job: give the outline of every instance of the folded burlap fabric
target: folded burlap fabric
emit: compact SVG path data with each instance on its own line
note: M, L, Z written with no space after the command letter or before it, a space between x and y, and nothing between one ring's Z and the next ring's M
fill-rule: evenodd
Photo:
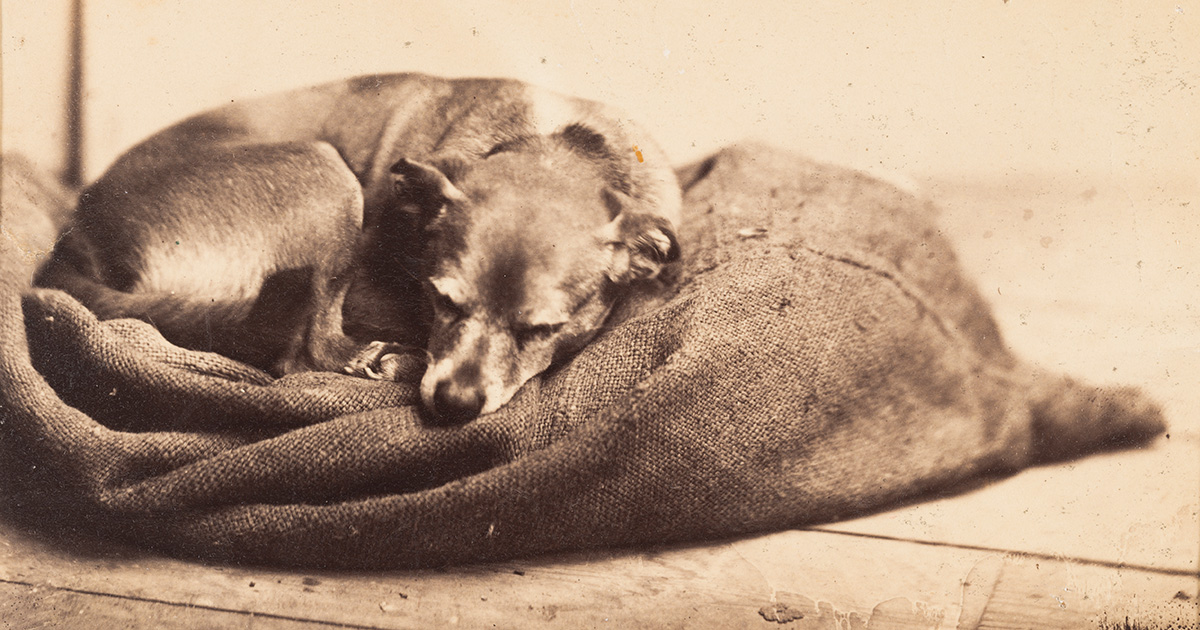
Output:
M684 169L685 213L679 236L685 256L668 299L638 304L573 360L532 381L503 410L456 429L425 426L415 411L420 364L413 359L408 380L387 384L323 372L275 379L231 360L169 346L148 324L129 320L99 321L65 293L29 288L29 276L62 220L60 199L29 170L5 160L0 307L0 452L4 459L3 499L10 515L121 538L161 551L209 560L320 567L412 567L489 560L557 551L709 539L818 523L887 507L1031 465L1146 441L1164 429L1158 408L1130 388L1095 388L1033 370L1008 352L982 298L961 272L928 204L862 174L816 163L766 147L744 145Z

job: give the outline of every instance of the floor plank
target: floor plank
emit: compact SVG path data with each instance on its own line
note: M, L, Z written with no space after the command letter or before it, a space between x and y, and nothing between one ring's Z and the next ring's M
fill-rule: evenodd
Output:
M166 630L321 630L325 628L343 628L347 626L322 624L309 621L193 607L132 599L117 596L82 593L52 588L6 583L0 583L0 628L7 630L33 630L43 628L69 628L73 630L109 630L129 628L150 628Z
M1080 559L1115 565L1130 565L1181 572L1197 572L1200 548L1200 437L1174 436L1143 450L1103 454L1060 465L1026 470L1013 477L963 495L923 503L859 519L820 527L827 530Z
M137 607L218 611L279 620L308 620L330 625L347 624L378 629L445 626L519 628L567 627L764 628L767 621L789 619L788 628L860 627L874 617L871 628L951 628L962 619L992 620L1061 619L1074 624L1130 614L1139 619L1167 617L1195 604L1199 595L1196 577L815 531L792 531L714 545L610 554L577 555L448 570L371 573L290 572L200 565L150 556L126 549L94 550L90 557L65 552L31 535L11 529L3 532L0 578L10 587L50 592L101 594L138 601ZM63 614L112 616L114 604L83 599L72 606L55 604ZM75 602L75 597L54 595L48 602ZM159 615L184 615L169 609Z

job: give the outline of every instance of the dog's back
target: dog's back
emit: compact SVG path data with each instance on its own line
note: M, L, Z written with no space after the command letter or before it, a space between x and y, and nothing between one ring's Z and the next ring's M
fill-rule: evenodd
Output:
M641 210L663 217L678 225L680 202L678 186L668 160L652 138L623 112L601 103L568 96L512 79L474 78L448 79L413 73L365 76L232 104L190 120L162 139L176 147L190 144L194 138L207 145L214 136L225 142L325 141L334 147L363 186L368 214L391 204L394 178L390 172L392 165L404 158L433 163L457 162L466 164L482 159L497 147L532 137L547 136L575 124L594 131L620 159L612 174L635 200L646 200Z

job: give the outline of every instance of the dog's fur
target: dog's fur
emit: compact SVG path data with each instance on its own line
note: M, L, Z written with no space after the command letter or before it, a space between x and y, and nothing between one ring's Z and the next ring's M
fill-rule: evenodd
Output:
M103 318L136 317L153 322L168 340L186 347L213 350L282 374L305 370L331 370L390 379L387 357L397 343L414 343L421 336L398 339L399 331L425 331L428 367L420 387L423 404L437 418L462 421L500 408L526 381L592 339L617 303L680 255L673 231L679 220L679 190L671 168L649 138L616 110L509 80L475 79L448 80L415 74L361 77L223 107L172 126L131 149L82 195L75 216L37 282L67 290Z

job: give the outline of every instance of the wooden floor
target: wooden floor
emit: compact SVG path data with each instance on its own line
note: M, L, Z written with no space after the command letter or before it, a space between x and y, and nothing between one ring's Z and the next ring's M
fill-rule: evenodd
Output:
M447 626L517 628L653 627L662 628L1197 628L1200 576L1200 250L1194 247L1196 191L1132 191L1085 183L1032 181L1003 188L978 182L933 182L929 190L946 208L943 225L959 246L964 264L990 296L1010 344L1023 356L1089 380L1141 385L1165 406L1171 433L1145 450L1104 454L1066 464L1032 469L963 495L944 498L849 522L699 546L557 557L436 571L369 573L292 572L199 565L151 556L129 549L55 543L0 521L0 628L423 628Z

